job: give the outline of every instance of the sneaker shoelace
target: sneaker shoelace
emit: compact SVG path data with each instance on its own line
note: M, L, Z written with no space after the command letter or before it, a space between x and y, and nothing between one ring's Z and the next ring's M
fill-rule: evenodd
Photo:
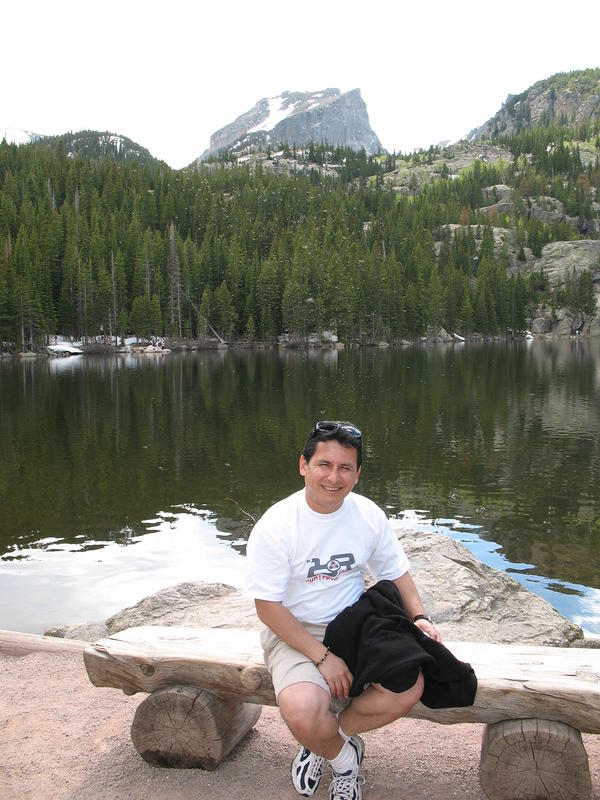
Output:
M307 777L308 779L317 780L321 777L323 772L324 766L326 759L322 756L312 753L311 756Z
M357 785L364 786L365 780L363 775L352 774L348 775L339 775L333 772L330 794L330 800L355 800L361 795L357 789Z

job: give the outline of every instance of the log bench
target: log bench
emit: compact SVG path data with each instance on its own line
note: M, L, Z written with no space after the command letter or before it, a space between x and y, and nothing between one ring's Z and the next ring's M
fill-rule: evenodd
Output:
M472 664L479 681L474 705L466 708L432 710L418 703L408 715L442 724L484 723L480 765L480 783L490 800L537 800L541 798L587 800L592 793L588 759L580 732L600 734L600 650L461 642L446 642L457 657ZM236 629L149 626L128 629L87 647L83 655L89 678L95 686L120 688L127 694L145 692L150 694L137 708L131 730L133 744L144 760L154 765L215 769L258 720L262 705L276 705L271 679L264 665L257 631Z

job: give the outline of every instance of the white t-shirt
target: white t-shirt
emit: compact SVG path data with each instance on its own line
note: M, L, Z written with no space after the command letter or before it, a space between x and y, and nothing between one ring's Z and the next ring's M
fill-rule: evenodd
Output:
M245 593L256 599L281 602L299 620L306 623L328 623L347 606L355 602L364 590L364 575L368 569L377 580L399 578L409 570L409 562L383 511L369 499L353 493L347 495L340 509L330 514L317 513L308 506L304 488L272 506L259 520L251 532L247 548L248 574Z

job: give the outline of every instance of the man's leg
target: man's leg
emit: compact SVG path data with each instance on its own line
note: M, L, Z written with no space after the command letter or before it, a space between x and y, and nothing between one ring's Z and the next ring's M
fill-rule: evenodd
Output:
M291 776L294 787L301 796L310 797L317 791L325 766L330 762L332 770L332 783L330 787L330 800L361 800L362 777L358 773L364 754L364 743L356 734L350 738L341 732L337 718L330 708L331 698L327 683L312 661L269 632L261 638L265 652L265 661L271 673L281 715L292 733L302 745L291 765ZM322 641L326 626L315 626L309 631Z
M314 683L304 682L288 686L279 693L278 702L281 715L295 738L308 749L323 756L329 760L337 756L343 746L344 742L338 731L338 721L335 715L330 711L330 695L320 686Z
M379 684L372 684L360 695L352 700L351 704L339 715L339 724L345 734L349 736L382 727L405 715L420 700L424 687L424 680L421 672L414 686L404 692L396 693L386 689Z
M278 703L281 715L292 733L303 746L292 763L292 781L299 794L308 797L314 794L318 787L327 759L332 767L332 780L329 791L330 800L361 800L363 778L358 774L364 753L364 742L357 736L342 736L337 718L330 709L330 693L316 683L300 682L287 687L278 694Z

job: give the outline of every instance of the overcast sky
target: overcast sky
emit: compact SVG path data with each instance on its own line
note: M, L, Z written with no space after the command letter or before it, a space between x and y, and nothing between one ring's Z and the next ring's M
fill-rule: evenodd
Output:
M258 99L290 90L313 91L329 87L361 88L372 126L386 149L406 152L448 139L459 138L497 112L508 93L516 94L556 72L600 66L600 1L584 0L571 4L556 0L521 0L436 2L321 0L204 3L191 0L101 2L54 0L12 1L2 11L0 130L9 126L47 135L93 128L127 135L175 168L186 166L208 146L210 134L253 106Z

